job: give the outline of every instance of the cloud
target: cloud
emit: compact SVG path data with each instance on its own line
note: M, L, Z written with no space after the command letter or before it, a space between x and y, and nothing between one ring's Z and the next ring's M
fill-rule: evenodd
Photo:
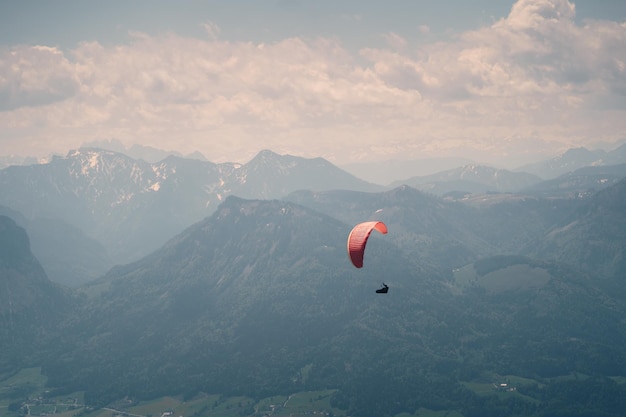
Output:
M599 91L621 90L624 77L626 31L623 25L610 22L589 22L583 27L574 24L574 6L566 1L542 1L522 0L515 4L509 16L486 28L462 34L457 41L427 45L415 57L403 56L398 59L391 56L388 51L368 51L367 56L380 68L384 68L383 76L405 74L424 94L436 99L479 97L526 97L535 96L538 100L550 95L589 94Z
M199 150L213 160L244 160L264 148L306 156L322 156L342 162L363 158L436 155L471 150L486 157L487 151L499 158L511 149L518 154L526 148L554 148L596 140L609 140L626 136L623 100L626 93L626 24L607 21L588 21L576 24L574 4L564 0L519 0L507 16L486 27L461 34L453 39L425 45L392 33L383 34L390 48L365 48L356 54L344 48L339 39L287 38L275 43L233 42L219 38L220 28L213 23L205 23L206 39L187 38L173 33L155 36L134 32L130 43L108 46L95 42L84 43L69 52L46 46L22 46L3 51L0 60L0 127L0 143L16 152L28 142L32 148L63 151L86 141L115 138L129 145L137 143L184 152Z
M221 31L221 28L216 24L212 22L208 22L203 24L203 27L211 40L217 40Z
M402 50L407 47L408 42L404 38L397 34L392 32L384 35L383 36L391 48L398 50Z
M0 52L0 111L5 111L17 109L21 107L33 107L46 105L61 101L73 96L77 91L79 86L75 77L75 68L64 56L62 52L55 48L42 46L18 47Z
M413 88L420 92L424 100L433 103L434 111L453 125L465 126L469 133L475 129L478 136L479 125L489 126L496 135L508 124L509 137L539 130L546 139L564 142L576 138L599 136L605 134L624 135L624 122L618 122L609 134L594 118L602 115L596 111L598 103L615 103L615 95L623 95L626 76L624 63L626 59L626 28L624 24L602 21L589 21L578 27L574 21L575 11L572 3L556 0L522 0L515 4L508 16L488 27L464 33L454 42L442 42L425 46L413 55L401 55L385 50L366 50L363 55L371 61L377 74L388 84L403 89ZM488 132L483 128L482 138L488 137ZM609 115L611 122L616 122L614 115Z
M506 24L514 28L526 29L530 28L542 32L542 28L546 28L546 22L558 25L565 21L571 21L575 16L575 6L567 0L519 0L512 8L511 12L506 20Z

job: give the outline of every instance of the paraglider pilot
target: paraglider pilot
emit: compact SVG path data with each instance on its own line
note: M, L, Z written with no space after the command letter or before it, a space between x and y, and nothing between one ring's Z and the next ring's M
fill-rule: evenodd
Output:
M380 289L376 290L376 293L387 293L389 288L383 281L382 285L383 285Z

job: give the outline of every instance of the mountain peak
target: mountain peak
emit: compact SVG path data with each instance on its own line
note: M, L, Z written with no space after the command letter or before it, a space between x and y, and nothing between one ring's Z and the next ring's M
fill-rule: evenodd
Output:
M262 150L253 158L245 165L249 169L254 170L263 169L269 167L273 169L277 167L281 167L285 170L297 162L294 161L299 158L288 155L280 155L270 150ZM282 167L287 163L288 166Z
M512 192L517 191L536 183L541 180L539 177L525 172L513 172L484 165L472 164L468 164L457 168L422 177L414 177L405 181L407 185L422 191L426 191L440 195L445 195L449 193L466 192L478 194L482 194L488 192ZM400 181L391 185L399 185Z
M280 155L271 150L267 149L263 149L265 150L261 150L257 155L257 157L265 158L272 157L279 157Z
M525 171L539 176L545 179L553 179L580 168L591 166L612 165L624 162L624 155L621 155L619 148L613 151L609 152L600 149L592 150L582 147L569 149L556 157L536 163L523 166L515 170L518 171Z
M576 148L571 148L566 151L562 154L557 157L558 158L563 158L571 156L575 156L586 155L593 153L591 151L584 147L578 147Z
M254 157L249 161L247 165L261 163L273 162L281 159L291 157L288 155L280 155L270 150L262 150Z
M121 153L115 151L102 149L95 147L81 147L79 148L70 150L66 155L66 159L75 158L85 157L102 156L119 156L128 157Z
M490 176L497 175L498 169L489 166L474 164L469 164L464 166L459 169L460 174L460 178L464 178L464 177L469 175L478 177L479 176Z

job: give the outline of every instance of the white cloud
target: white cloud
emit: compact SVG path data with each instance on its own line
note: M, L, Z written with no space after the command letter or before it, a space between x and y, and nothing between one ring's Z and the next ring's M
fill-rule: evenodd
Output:
M575 6L567 0L519 0L514 5L506 21L507 24L514 28L523 29L534 29L540 32L545 32L546 24L550 24L561 25L563 21L571 21L575 16Z
M338 40L289 38L276 43L230 42L219 38L220 28L211 22L206 24L207 39L185 38L172 33L156 37L135 32L129 45L105 46L95 42L81 44L72 52L44 46L16 47L0 53L0 141L9 153L64 151L89 140L117 138L127 144L138 143L185 152L199 150L213 160L244 160L263 148L307 156L323 156L343 162L356 158L418 156L474 151L485 158L490 151L495 159L507 154L577 145L626 137L625 107L626 83L626 24L607 21L574 22L575 7L566 0L519 0L507 17L479 30L467 32L450 41L418 46L394 33L383 34L392 49L363 49L358 57L348 52Z
M1 52L2 58L0 62L0 111L9 111L25 106L40 106L61 101L74 95L78 86L74 74L75 70L73 66L57 48L42 46L33 47L18 47Z

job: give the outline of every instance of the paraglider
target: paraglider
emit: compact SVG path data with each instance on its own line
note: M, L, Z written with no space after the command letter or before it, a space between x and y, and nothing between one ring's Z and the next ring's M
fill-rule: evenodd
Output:
M365 248L369 237L372 231L375 230L383 234L387 234L387 227L382 221L368 221L356 225L349 234L347 242L347 248L350 259L354 266L358 268L362 268Z
M356 225L349 234L347 242L347 249L349 257L353 265L357 268L362 268L365 249L368 239L372 231L375 230L383 234L387 234L388 231L386 225L380 221L368 221ZM383 283L383 287L375 292L377 293L388 293L388 286Z

